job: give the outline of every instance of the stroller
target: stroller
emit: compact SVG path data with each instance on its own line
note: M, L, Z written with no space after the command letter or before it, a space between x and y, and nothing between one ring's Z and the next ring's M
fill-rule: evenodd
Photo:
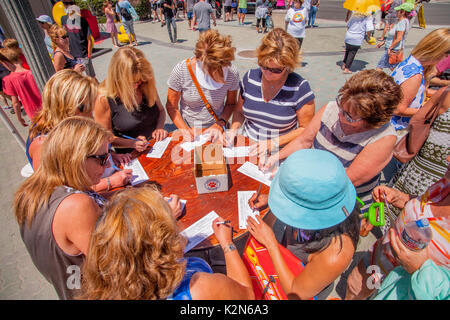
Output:
M268 9L266 19L266 30L270 30L274 28L274 24L272 18L272 14L273 4L271 0L268 0L266 4L267 4Z

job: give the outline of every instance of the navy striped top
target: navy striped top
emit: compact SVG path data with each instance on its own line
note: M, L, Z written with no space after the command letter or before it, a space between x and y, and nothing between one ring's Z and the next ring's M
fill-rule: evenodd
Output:
M260 68L249 70L244 76L240 83L240 94L244 101L243 106L243 113L245 120L243 125L244 129L244 134L255 141L271 139L286 134L290 131L296 129L298 124L296 112L304 105L313 100L315 96L310 87L309 83L298 74L293 72L289 74L285 83L273 99L268 102L264 101L262 93L262 72Z
M346 135L342 130L339 119L339 108L335 101L328 103L321 120L321 125L311 148L328 151L334 154L341 162L345 168L348 168L361 151L368 145L386 136L392 135L396 136L395 130L390 122L378 128L374 128L363 132ZM362 212L366 211L372 202L372 198L371 193L374 187L378 185L381 173L380 172L369 180L356 188L357 195L366 205L362 208Z

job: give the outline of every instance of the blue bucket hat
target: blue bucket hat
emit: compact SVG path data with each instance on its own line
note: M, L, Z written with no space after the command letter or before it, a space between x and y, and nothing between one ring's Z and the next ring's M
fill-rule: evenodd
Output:
M268 201L269 207L276 217L284 223L293 227L309 230L318 230L331 227L344 221L353 210L356 202L356 191L343 166L336 156L327 151L312 149L303 149L292 154L282 163L271 184Z

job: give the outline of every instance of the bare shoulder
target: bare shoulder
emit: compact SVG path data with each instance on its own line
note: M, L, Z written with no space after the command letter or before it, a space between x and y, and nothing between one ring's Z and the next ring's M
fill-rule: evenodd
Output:
M237 282L225 275L220 273L212 273L198 272L191 278L190 285L190 291L193 300L233 300L238 299L240 300L249 299L249 295L246 289Z

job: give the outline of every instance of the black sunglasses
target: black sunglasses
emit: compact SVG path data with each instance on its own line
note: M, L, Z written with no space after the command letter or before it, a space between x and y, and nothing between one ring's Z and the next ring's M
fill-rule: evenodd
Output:
M276 74L280 74L286 69L284 68L272 68L261 65L259 65L262 69L270 72Z
M64 35L59 37L59 38L64 39L68 38L68 35L66 34Z
M99 160L99 165L103 167L107 162L109 158L110 153L109 152L101 155L91 155L87 157L89 158L93 158Z

